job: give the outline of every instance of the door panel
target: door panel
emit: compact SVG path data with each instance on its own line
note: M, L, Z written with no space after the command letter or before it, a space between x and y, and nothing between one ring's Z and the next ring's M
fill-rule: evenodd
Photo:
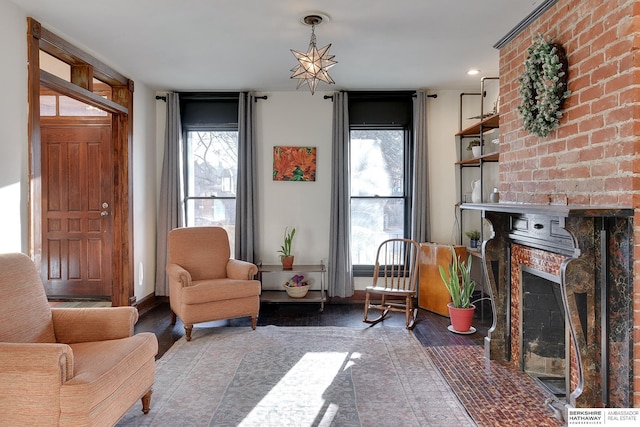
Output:
M112 294L112 218L110 208L113 197L113 183L111 153L111 125L95 125L70 124L62 125L41 126L42 154L42 221L43 225L41 271L47 295L59 297L93 297L110 298Z

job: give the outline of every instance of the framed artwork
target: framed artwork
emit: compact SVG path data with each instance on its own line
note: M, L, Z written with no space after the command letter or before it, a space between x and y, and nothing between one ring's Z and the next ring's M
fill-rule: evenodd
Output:
M292 146L274 146L273 151L273 181L316 181L316 147Z

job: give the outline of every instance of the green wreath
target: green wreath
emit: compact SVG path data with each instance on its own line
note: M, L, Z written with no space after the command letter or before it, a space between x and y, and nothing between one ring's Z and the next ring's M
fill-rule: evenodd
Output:
M523 118L525 130L540 137L545 137L558 126L559 120L562 116L562 105L564 100L572 94L567 89L567 71L568 65L564 49L550 40L545 41L541 34L534 38L534 43L527 50L528 56L525 62L525 70L519 79L520 85L519 93L522 98L521 104L517 108Z

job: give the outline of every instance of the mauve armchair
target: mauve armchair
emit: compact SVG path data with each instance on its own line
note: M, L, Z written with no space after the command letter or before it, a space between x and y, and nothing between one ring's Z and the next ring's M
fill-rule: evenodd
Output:
M132 307L94 308L50 308L38 270L30 258L23 254L0 254L0 364L0 424L14 426L113 426L140 398L145 415L149 410L151 391L155 375L155 358L158 348L156 336L151 333L133 334L139 312Z
M168 235L168 260L166 268L169 280L170 304L172 311L172 323L175 324L176 316L180 318L184 325L187 341L191 340L193 324L204 322L244 317L251 317L252 329L256 328L260 305L261 283L254 278L258 271L257 265L244 261L230 258L230 248L228 235L225 229L220 227L185 227L172 230Z

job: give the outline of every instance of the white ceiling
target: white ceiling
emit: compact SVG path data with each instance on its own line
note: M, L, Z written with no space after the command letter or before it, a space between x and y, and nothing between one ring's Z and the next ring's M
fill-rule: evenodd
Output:
M302 16L321 11L331 18L315 28L318 48L332 43L330 51L338 62L329 72L337 84L330 86L320 82L319 91L339 89L355 90L382 89L477 89L481 76L497 76L499 51L491 47L538 6L542 0L133 0L94 1L90 0L10 0L50 30L88 51L121 73L156 90L254 90L263 92L296 90L297 80L290 79L290 69L297 64L289 49L307 51L312 28L301 23ZM468 68L480 68L480 76L466 76Z

